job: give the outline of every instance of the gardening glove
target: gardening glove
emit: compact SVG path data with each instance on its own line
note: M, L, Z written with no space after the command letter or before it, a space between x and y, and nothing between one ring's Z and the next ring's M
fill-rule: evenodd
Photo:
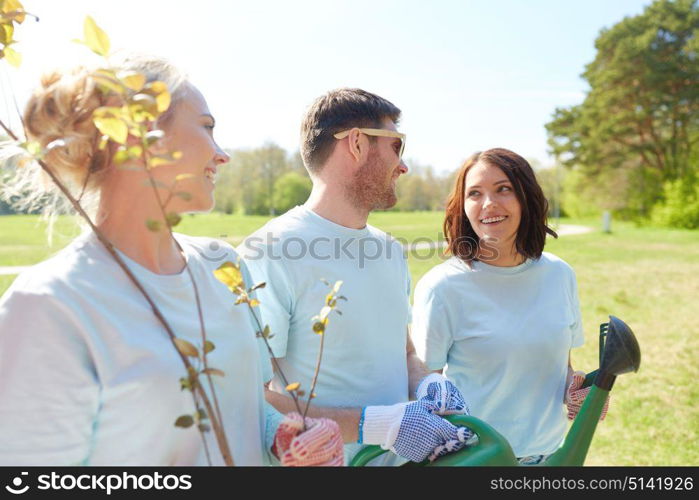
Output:
M462 395L453 383L441 374L433 373L422 379L417 388L416 393L416 399L419 400L430 402L437 408L436 413L440 415L463 414L470 414L469 410Z
M435 414L437 407L429 401L421 400L408 403L400 403L389 406L368 406L363 409L359 427L360 443L380 445L384 449L388 449L400 456L415 462L421 462L427 458L431 461L440 456L476 442L473 432L466 427L457 427Z
M565 402L568 412L568 420L574 420L583 404L585 399L590 391L590 387L581 388L586 376L585 372L577 371L572 374L572 379L566 391ZM606 416L609 404L609 395L607 397L600 416L600 420L603 420Z
M303 419L298 413L294 412L286 415L277 429L272 450L279 458L282 466L342 466L344 461L343 440L337 423L331 419L323 418L305 418L307 430L303 432Z

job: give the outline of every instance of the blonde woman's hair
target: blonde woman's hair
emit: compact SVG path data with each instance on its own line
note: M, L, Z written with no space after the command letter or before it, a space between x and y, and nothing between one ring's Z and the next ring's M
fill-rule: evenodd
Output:
M99 150L101 135L92 122L92 114L98 107L106 105L111 96L101 92L92 76L95 68L78 67L68 71L53 71L44 75L41 80L41 85L36 89L26 105L23 118L28 141L36 141L44 148L50 148L43 160L70 190L88 212L94 215L99 203L99 187L111 160L110 147ZM16 154L22 150L4 143L0 147L0 163L4 171L4 181L0 187L0 197L8 202L14 209L22 211L40 211L51 220L57 214L70 212L70 204L36 161L23 164ZM118 55L110 61L112 69L134 71L144 74L147 82L159 80L165 82L172 97L172 102L168 110L159 120L159 124L167 123L185 90L186 76L165 59L146 55L129 53Z

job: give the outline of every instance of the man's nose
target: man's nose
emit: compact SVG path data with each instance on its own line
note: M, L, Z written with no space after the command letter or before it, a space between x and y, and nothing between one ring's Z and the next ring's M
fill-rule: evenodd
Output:
M403 159L401 159L399 165L399 170L401 174L406 174L408 171L408 167L406 163L405 163Z

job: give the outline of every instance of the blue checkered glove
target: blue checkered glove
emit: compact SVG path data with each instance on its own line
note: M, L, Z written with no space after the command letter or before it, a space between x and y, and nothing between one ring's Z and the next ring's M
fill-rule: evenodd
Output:
M416 399L430 402L437 407L436 413L440 415L463 414L470 414L469 410L461 393L452 382L442 375L437 373L432 373L422 379L416 391Z
M408 403L401 403L390 406L370 406L363 409L360 425L360 443L369 444L376 444L414 462L421 462L427 458L433 460L442 455L459 449L474 442L476 438L470 429L463 427L457 427L435 414L437 407L428 401L415 401Z

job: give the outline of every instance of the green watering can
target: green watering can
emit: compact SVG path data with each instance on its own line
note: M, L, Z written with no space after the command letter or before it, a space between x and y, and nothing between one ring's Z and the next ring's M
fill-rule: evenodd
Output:
M638 371L640 364L640 350L639 345L631 329L622 320L610 315L608 323L600 324L599 361L599 369L587 374L583 387L592 386L561 447L538 466L582 466L584 462L605 402L617 376L632 371ZM452 415L444 417L456 426L468 426L479 438L476 444L439 458L433 462L425 461L419 464L408 462L404 466L520 466L508 441L490 425L476 417L464 415ZM378 446L366 446L351 461L350 466L362 466L387 451Z

